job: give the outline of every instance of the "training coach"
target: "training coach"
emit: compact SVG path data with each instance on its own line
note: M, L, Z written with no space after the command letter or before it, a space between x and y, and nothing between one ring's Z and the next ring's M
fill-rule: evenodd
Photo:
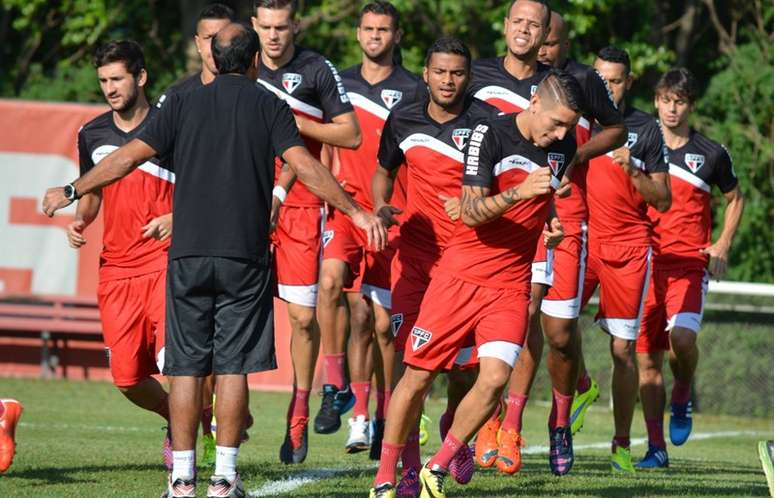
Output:
M388 240L384 226L376 217L360 208L341 188L329 171L310 155L300 137L289 106L255 84L259 42L254 31L236 22L222 29L212 41L212 52L219 74L213 83L183 95L173 95L139 136L108 156L87 174L64 187L49 188L43 202L43 211L49 216L85 194L115 182L152 157L172 152L176 178L173 208L174 234L170 251L167 284L167 323L164 374L170 377L170 405L173 449L177 452L194 449L201 402L201 381L210 373L217 375L217 446L238 448L247 400L246 374L276 368L274 349L269 237L275 155L282 158L314 194L351 217L354 223L366 232L373 249L382 250Z

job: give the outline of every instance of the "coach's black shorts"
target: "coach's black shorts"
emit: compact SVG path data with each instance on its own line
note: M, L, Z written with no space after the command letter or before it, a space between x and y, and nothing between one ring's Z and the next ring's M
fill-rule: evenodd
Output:
M164 374L172 376L198 376L232 374L244 374L269 370L277 368L274 341L272 273L269 264L240 259L208 257L187 257L170 260L167 273L166 302L166 334Z

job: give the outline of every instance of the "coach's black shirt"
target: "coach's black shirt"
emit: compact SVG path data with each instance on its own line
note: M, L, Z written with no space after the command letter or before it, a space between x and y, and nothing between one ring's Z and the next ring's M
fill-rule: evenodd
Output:
M163 94L158 99L155 106L160 109L164 104L168 98L175 94L180 94L187 93L202 87L204 85L201 79L201 73L198 72L175 83L165 90Z
M261 260L267 258L270 209L274 176L274 156L281 156L290 147L303 145L290 110L286 104L243 75L219 75L213 83L184 94L174 94L167 99L157 116L137 137L160 153L172 151L176 182L173 210L175 230L170 253L172 259L190 256L215 256Z

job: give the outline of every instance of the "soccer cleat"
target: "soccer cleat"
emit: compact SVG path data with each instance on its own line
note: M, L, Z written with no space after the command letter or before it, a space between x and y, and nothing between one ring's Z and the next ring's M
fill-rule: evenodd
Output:
M203 451L202 456L201 465L205 467L210 467L214 466L215 462L215 439L211 433L209 434L204 434L202 437Z
M207 491L207 498L245 498L246 494L240 477L238 473L232 482L223 476L213 475L210 479Z
M162 428L162 430L165 430L165 436L162 448L162 454L165 466L169 472L172 472L173 467L172 440L171 428L168 426Z
M12 399L2 399L0 402L4 408L2 417L0 417L0 472L4 472L11 466L15 453L15 434L16 426L23 412L23 406L18 400Z
M508 474L513 474L519 471L522 465L521 453L521 449L524 445L524 441L519 432L512 430L500 430L498 437L499 443L496 452L496 466L499 471Z
M323 385L323 398L320 409L314 421L314 429L316 433L323 434L331 434L337 432L341 425L341 415L351 409L354 404L355 400L354 396L349 386L344 390L338 390L335 385L328 384Z
M474 461L474 450L467 445L464 445L454 456L449 465L449 472L456 482L462 485L468 484L471 480L473 476L475 468Z
M675 446L679 446L685 443L689 437L692 429L692 404L690 400L688 403L682 404L671 403L671 408L670 427L669 432L671 441Z
M501 424L499 418L490 418L481 428L476 436L475 449L475 460L478 465L485 468L491 467L495 464L498 453L498 434Z
M396 489L396 494L395 496L403 498L414 498L420 494L420 486L418 470L414 468L402 469L401 479Z
M768 484L770 495L774 498L774 441L759 441L758 446L758 450L759 456Z
M631 453L630 449L618 446L615 449L611 456L611 466L613 471L622 473L633 474L635 473L635 469L632 463Z
M370 489L369 498L394 498L400 495L396 495L396 491L393 485L389 483L385 483Z
M185 478L179 478L172 482L170 473L168 478L167 487L160 497L165 498L196 498L196 481L195 477Z
M666 449L650 445L645 455L636 465L636 469L648 469L665 468L669 466L668 455Z
M425 466L421 470L419 474L420 487L421 489L420 498L446 498L444 484L447 473L441 470L433 470Z
M384 434L385 422L384 420L379 420L375 419L371 421L371 440L369 452L369 460L380 460L381 456L382 443Z
M572 433L570 427L558 427L550 431L550 441L549 464L551 472L555 475L560 476L568 474L573 466L574 460L572 437Z
M420 446L426 445L429 440L429 432L427 426L431 421L430 417L422 413L420 420L419 427L419 442Z
M583 426L587 409L599 398L599 385L593 380L591 380L591 384L588 390L583 393L575 392L575 393L570 413L570 420L572 432L573 435L577 433Z
M288 424L286 431L285 439L280 449L280 462L287 464L300 464L305 460L308 450L308 417L293 417Z
M349 435L345 446L347 453L357 453L369 449L370 443L370 424L364 415L359 415L354 418L349 418L348 422L349 430Z

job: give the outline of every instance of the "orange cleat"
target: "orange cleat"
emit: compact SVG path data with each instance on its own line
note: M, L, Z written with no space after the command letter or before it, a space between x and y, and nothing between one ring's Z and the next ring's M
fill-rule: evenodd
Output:
M519 471L522 465L521 453L521 449L524 445L523 439L519 433L512 429L510 430L501 430L499 434L499 445L497 451L496 466L499 471L508 474L514 474Z
M479 431L476 438L475 449L475 459L477 464L484 468L492 467L495 463L498 452L498 446L497 435L501 425L500 418L490 418Z
M0 402L3 406L3 411L0 417L0 472L4 472L11 466L15 452L15 429L23 411L23 407L21 403L14 399L0 399Z

